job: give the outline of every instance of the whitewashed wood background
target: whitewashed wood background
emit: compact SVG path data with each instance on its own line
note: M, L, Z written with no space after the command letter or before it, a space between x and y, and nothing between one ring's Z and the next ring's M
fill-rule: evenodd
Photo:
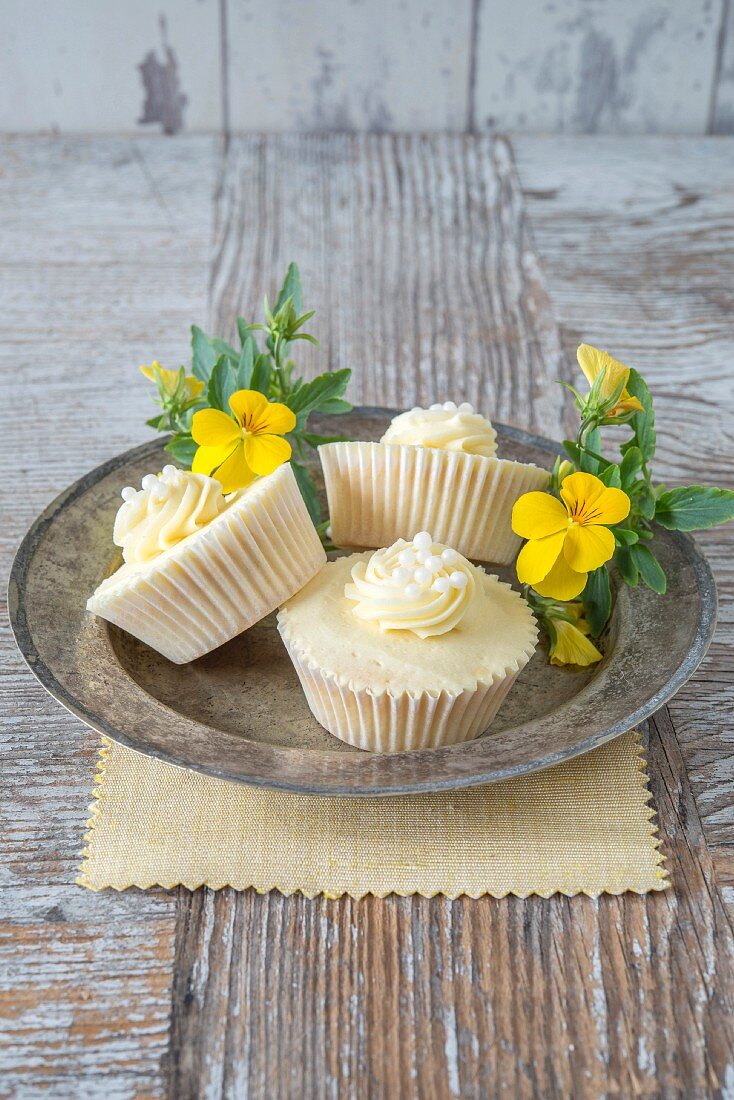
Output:
M734 133L734 0L267 0L19 0L2 0L0 7L0 130L8 132L254 131L465 131L671 133Z

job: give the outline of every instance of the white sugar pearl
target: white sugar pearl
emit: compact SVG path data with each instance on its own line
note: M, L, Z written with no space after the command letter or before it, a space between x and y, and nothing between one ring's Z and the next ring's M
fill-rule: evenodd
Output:
M459 590L465 588L468 582L466 574L456 571L450 575L449 580L451 587Z
M416 584L410 583L405 589L405 594L408 599L417 599L421 594L421 588Z
M437 555L430 555L424 563L425 567L433 574L438 573L443 567L443 562L441 557Z
M398 567L392 571L392 578L397 582L401 584L406 584L411 578L411 574L409 569L405 567Z
M444 549L441 554L442 561L446 565L453 565L458 559L459 555L454 549L449 547Z
M436 403L429 406L429 411L441 411L443 410L443 406L439 403Z
M431 550L433 542L432 536L427 531L421 531L416 534L413 539L413 544L416 550L429 551Z
M177 468L171 464L168 464L163 467L162 473L164 477L171 478L175 477L178 472Z
M412 548L406 547L398 555L398 561L400 565L409 568L413 567L416 562L416 556Z
M432 579L432 575L429 570L423 567L415 569L413 576L415 581L418 585L425 586L429 584Z
M459 405L458 410L461 413L469 414L473 414L474 410L472 405L468 402L464 402Z
M432 587L436 592L443 594L447 592L451 586L448 578L444 576L439 576L434 581Z
M428 550L419 550L416 555L416 560L419 565L425 565L431 556L430 551Z
M325 530L325 537L329 540L333 539L332 538L332 529L331 525L327 525L326 529Z
M135 499L137 495L137 490L131 486L127 486L122 489L121 494L123 501L128 502Z
M443 404L443 409L448 412L453 412L457 411L457 405L452 401L448 401Z
M159 484L157 475L149 474L144 476L141 483L143 490L149 491L155 488Z

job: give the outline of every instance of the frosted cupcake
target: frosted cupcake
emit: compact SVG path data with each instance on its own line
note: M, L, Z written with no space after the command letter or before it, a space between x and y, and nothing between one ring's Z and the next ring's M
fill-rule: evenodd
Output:
M280 610L277 624L315 718L333 735L358 748L385 753L438 747L471 739L486 731L517 676L533 654L537 639L536 621L528 605L518 593L422 531L410 543L401 539L387 549L351 555L331 562Z
M137 637L175 663L184 663L206 654L259 621L311 579L323 566L327 557L304 504L289 463L237 491L224 496L220 482L203 474L183 472L168 464L159 475L145 475L140 491L131 486L122 490L123 503L114 523L113 540L122 549L123 565L111 576L102 582L87 603L87 609Z
M422 526L431 530L436 538L471 558L504 564L514 561L522 542L511 530L512 504L526 492L545 488L549 474L534 465L500 459L496 455L496 434L489 420L474 411L470 404L444 403L426 409L415 408L396 417L379 443L365 442L331 443L319 447L328 498L332 536L336 545L348 547L377 547L387 545Z

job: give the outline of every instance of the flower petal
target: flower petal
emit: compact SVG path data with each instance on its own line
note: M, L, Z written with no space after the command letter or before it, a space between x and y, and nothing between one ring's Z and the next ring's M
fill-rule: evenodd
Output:
M291 453L291 445L281 436L265 434L250 434L244 440L244 451L247 463L257 475L264 476L270 474L283 463L289 460Z
M559 666L569 664L581 666L587 666L602 659L602 655L589 639L576 626L563 620L553 620L553 625L556 635L556 641L550 651L550 663Z
M572 570L565 560L565 556L561 553L547 576L533 587L538 594L544 596L562 601L572 600L582 592L586 584L587 578L587 573L578 573Z
M230 396L229 403L231 409L239 424L249 431L256 430L251 426L258 421L266 407L269 403L265 395L258 391L242 389L237 391Z
M605 489L604 483L597 476L584 472L578 471L569 475L563 480L560 491L561 496L571 516L576 517L582 513L586 507L593 506Z
M194 439L200 446L213 447L222 447L235 442L240 436L240 429L235 420L227 414L215 409L207 408L196 412L193 417L192 424L192 435Z
M256 433L265 433L275 435L283 435L293 430L296 425L296 416L286 405L275 402L269 402L258 418L257 423L253 423L249 430Z
M255 480L255 473L249 465L245 456L245 447L239 442L227 459L214 471L213 475L222 485L222 491L226 494L246 486Z
M588 344L581 344L577 350L577 360L587 380L591 386L601 370L606 370L600 393L602 399L608 398L623 380L625 388L629 377L630 369L607 353Z
M629 496L622 490L615 487L605 488L596 500L593 509L593 514L588 516L587 522L609 525L614 525L624 520L630 512L631 502Z
M527 542L519 554L516 565L516 570L519 581L524 584L534 585L548 575L562 550L566 534L565 530L551 534L541 539L533 539Z
M608 528L593 524L585 525L573 524L568 531L563 549L566 562L576 572L590 572L598 568L613 556L615 547L614 535Z
M565 529L568 524L568 517L565 508L558 499L546 493L536 491L524 494L515 503L512 513L512 530L523 538L540 539Z
M209 476L228 458L236 446L230 443L225 446L199 446L194 456L191 469L193 473L202 474Z

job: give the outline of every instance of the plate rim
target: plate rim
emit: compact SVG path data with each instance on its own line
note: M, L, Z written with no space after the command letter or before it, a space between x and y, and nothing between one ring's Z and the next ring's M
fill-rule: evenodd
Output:
M45 533L59 512L105 477L131 461L160 449L167 437L156 437L110 458L83 475L56 496L35 519L21 541L14 556L8 580L8 608L12 634L25 663L44 689L73 715L108 739L166 763L228 781L256 787L319 796L362 797L395 796L463 789L504 780L545 769L580 756L636 727L663 706L695 672L709 648L717 622L717 594L715 580L709 563L691 535L680 532L665 532L682 547L692 566L699 591L700 611L695 637L686 656L659 689L635 710L565 749L541 754L529 764L481 769L481 759L477 759L477 768L468 775L451 775L391 785L345 786L337 782L312 785L264 777L236 775L229 771L185 760L182 756L146 745L92 712L62 684L37 652L28 623L25 599L25 582L35 553ZM515 426L496 422L497 435L539 449L553 456L564 453L558 443ZM354 406L353 413L365 416L395 416L399 410L380 406ZM462 744L418 752L444 755L462 750ZM398 758L417 753L399 753Z

